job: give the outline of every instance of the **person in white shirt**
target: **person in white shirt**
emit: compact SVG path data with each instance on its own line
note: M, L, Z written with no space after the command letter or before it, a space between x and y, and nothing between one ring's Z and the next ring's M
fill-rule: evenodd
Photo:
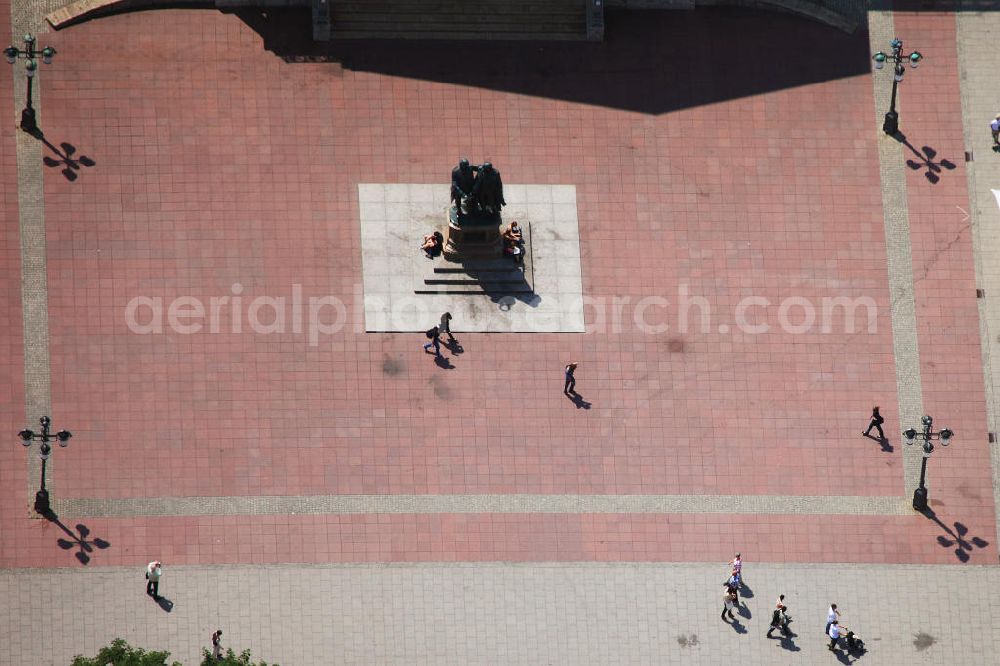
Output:
M995 146L1000 146L1000 113L990 123L991 131Z
M163 565L158 561L153 561L148 564L146 573L147 585L147 594L153 597L154 600L159 600L158 589L159 580L162 573L161 566Z
M825 634L828 634L830 630L830 626L834 623L838 621L840 613L837 609L837 605L835 603L831 604L828 610L827 621L825 629Z
M842 631L846 631L846 628L841 627L838 621L834 620L830 625L828 633L831 640L828 649L834 651L836 647Z

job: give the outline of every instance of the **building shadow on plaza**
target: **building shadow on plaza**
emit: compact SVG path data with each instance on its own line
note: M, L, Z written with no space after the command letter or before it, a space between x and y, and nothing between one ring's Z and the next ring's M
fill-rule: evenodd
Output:
M689 11L607 11L605 42L539 41L343 40L320 43L310 41L310 13L298 10L239 11L234 13L263 38L265 48L289 62L335 63L348 70L390 75L562 100L645 113L657 114L847 77L870 75L871 67L867 31L861 28L852 34L809 20L779 13L732 8ZM338 67L330 70L333 77L343 70Z

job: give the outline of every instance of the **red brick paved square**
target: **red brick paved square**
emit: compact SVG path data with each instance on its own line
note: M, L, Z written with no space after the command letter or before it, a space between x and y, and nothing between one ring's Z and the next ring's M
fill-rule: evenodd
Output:
M102 53L100 60L68 57L42 73L45 132L54 144L65 140L97 162L70 183L54 168L45 172L54 417L77 436L54 460L54 479L62 498L331 494L590 494L903 495L902 471L872 84L867 75L826 80L656 113L340 66L282 62L236 16L204 11L159 11L109 17L46 36L63 53ZM493 160L509 183L568 183L577 186L585 294L607 303L606 317L590 310L587 335L460 335L465 350L445 372L418 351L419 336L366 334L352 324L313 347L303 333L234 333L227 318L220 333L136 335L125 324L130 298L231 297L238 282L244 304L259 296L288 297L298 283L306 296L336 295L355 318L361 280L358 182L442 182L460 155ZM693 515L571 516L484 515L155 518L92 521L91 529L113 543L99 564L138 562L152 552L175 561L650 560L728 559L734 546L771 561L954 561L934 540L940 529L923 518ZM932 460L932 493L943 520L960 520L992 543L993 516L970 236L954 213L967 199L962 164L932 186L916 171L908 178L925 405L960 432L960 443ZM942 16L898 17L914 41L932 44L936 63L906 80L903 129L958 163L962 145L953 31ZM778 330L777 303L796 297L815 305L833 296L871 297L877 305L877 331L792 334ZM6 207L6 371L15 431L23 412L16 214ZM678 304L680 287L712 304L709 330L681 332L670 308L667 333L644 334L633 319L637 302L656 295ZM16 519L25 542L0 546L0 561L12 564L73 564L52 546L53 528ZM747 296L767 297L770 332L754 336L734 330L733 310ZM12 521L24 493L23 450L1 453ZM896 451L890 455L859 435L873 402L881 404ZM561 394L561 367L579 360L579 391L593 407L579 410ZM795 19L759 15L755 27L776 21L814 31ZM16 191L13 170L5 166L4 199ZM129 35L128 53L99 49ZM624 22L613 40L628 40L635 23ZM622 85L643 85L641 72L622 75ZM612 317L615 298L625 304L621 321ZM665 311L653 307L645 315L655 325ZM973 560L993 560L993 543ZM949 95L920 94L951 86Z

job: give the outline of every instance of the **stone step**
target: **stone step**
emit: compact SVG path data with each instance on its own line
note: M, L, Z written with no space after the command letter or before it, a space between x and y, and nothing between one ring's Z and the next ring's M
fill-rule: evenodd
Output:
M504 279L491 279L485 280L474 278L433 279L428 279L424 280L424 284L430 286L440 285L442 286L477 285L489 283L496 285L518 285L526 282L523 277L518 278Z
M503 273L510 272L517 269L505 268L482 268L464 267L468 265L464 265L463 267L453 268L434 268L434 274L447 274L484 273Z
M334 39L402 38L413 39L586 39L586 0L557 0L541 3L518 0L480 0L475 2L459 0L434 0L427 2L412 0L354 0L349 3L331 3L331 20Z
M415 294L425 295L446 294L477 295L500 296L511 294L532 294L533 290L525 284L524 286L496 285L489 284L481 285L475 285L436 286L427 286L424 288L414 290Z

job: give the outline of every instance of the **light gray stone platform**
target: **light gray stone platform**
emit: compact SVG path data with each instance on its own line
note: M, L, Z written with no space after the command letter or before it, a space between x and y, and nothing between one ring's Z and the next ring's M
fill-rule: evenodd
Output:
M429 261L419 249L423 236L437 229L446 235L449 201L449 185L425 184L358 184L366 332L419 332L435 324L442 312L449 311L453 314L452 328L457 332L584 332L582 283L575 185L505 185L504 192L508 204L503 212L504 225L515 219L531 224L534 293L503 296L478 294L415 294L429 271L429 265L456 266L439 257Z
M643 564L611 563L280 565L175 566L166 561L160 592L174 604L168 614L145 595L142 559L133 568L101 567L53 570L0 570L0 665L67 665L74 654L92 655L116 636L146 648L167 649L186 666L197 664L213 630L222 628L224 647L251 648L255 657L287 666L395 665L460 666L571 666L648 665L833 666L856 663L860 666L977 666L996 663L992 621L1000 607L995 591L1000 583L1000 569L993 567L746 563L744 593L737 625L720 620L721 582L727 571L724 564ZM828 652L823 634L827 605L837 602L844 622L864 639L868 652L860 657ZM784 640L765 637L776 595L785 593L795 637Z

